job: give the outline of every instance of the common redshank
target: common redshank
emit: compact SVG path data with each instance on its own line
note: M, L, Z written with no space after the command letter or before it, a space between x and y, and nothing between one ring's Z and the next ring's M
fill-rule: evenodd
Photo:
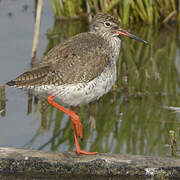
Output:
M46 56L42 58L41 62L35 67L25 72L13 80L7 83L7 85L25 89L30 89L39 94L44 94L47 98L49 103L58 109L62 111L71 117L76 147L76 153L81 154L97 154L97 152L89 152L80 149L78 138L82 138L83 135L82 130L82 125L78 116L73 109L74 106L78 106L83 104L87 104L98 99L109 91L112 87L116 80L116 62L119 56L120 46L121 41L119 36L126 36L147 44L147 42L128 32L119 27L118 19L106 13L98 13L93 19L90 25L90 31L78 34L74 36L50 50ZM70 106L70 110L66 109L55 102L54 99L55 98L64 104Z

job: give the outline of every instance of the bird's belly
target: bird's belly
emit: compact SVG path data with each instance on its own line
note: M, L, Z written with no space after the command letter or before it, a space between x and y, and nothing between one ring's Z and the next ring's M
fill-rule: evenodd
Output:
M51 85L44 85L43 87L39 87L35 88L35 91L45 91L49 94L51 94L55 95L55 97L59 99L59 101L67 105L74 106L76 106L84 104L88 104L88 103L100 98L100 97L108 92L112 87L115 82L116 78L116 67L114 67L112 72L112 69L106 68L101 74L101 75L91 81L87 83L83 83L64 85L59 86Z

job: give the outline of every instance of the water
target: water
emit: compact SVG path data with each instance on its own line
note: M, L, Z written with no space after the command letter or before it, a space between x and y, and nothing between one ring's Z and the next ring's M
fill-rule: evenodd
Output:
M131 31L143 39L151 43L148 47L131 39L123 38L123 40L120 57L118 63L118 80L112 91L101 98L96 102L76 109L83 124L84 136L83 140L80 144L81 148L90 151L106 152L126 154L161 156L171 156L169 131L174 130L178 139L177 142L179 145L179 137L180 117L179 110L173 107L180 107L180 82L179 78L180 68L180 45L177 27L167 26L155 27L137 25L131 27ZM39 99L28 93L11 87L6 87L6 107L5 111L0 118L0 146L35 149L40 149L54 151L71 151L75 149L71 123L65 114L48 105L45 99ZM33 34L34 16L34 6L33 1L7 0L2 0L0 3L0 63L0 85L16 77L31 67L30 64ZM40 60L43 54L60 42L75 34L87 30L89 25L84 21L68 21L54 22L52 10L47 1L44 1L43 11L38 49L37 59ZM27 10L24 10L24 5L28 5Z

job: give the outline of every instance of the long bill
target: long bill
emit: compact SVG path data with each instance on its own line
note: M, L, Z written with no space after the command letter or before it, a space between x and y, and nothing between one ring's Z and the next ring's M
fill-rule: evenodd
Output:
M145 44L148 44L148 42L143 40L136 36L120 28L117 30L115 31L120 35L126 36L141 42Z

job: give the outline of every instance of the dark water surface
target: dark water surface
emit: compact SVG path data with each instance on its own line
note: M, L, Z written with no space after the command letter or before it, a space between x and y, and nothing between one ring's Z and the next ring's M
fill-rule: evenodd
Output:
M84 135L83 141L80 144L82 149L92 151L142 155L171 156L169 131L174 130L178 139L179 145L180 111L178 107L180 107L180 82L179 78L180 68L180 42L177 28L172 26L164 26L156 28L149 26L136 25L131 27L131 31L135 34L148 41L151 45L147 46L130 39L123 38L120 57L118 63L118 76L116 84L110 92L92 104L75 109L80 116L83 125ZM71 151L75 149L71 123L68 116L49 105L45 99L39 99L29 93L6 86L6 108L0 117L0 146L47 150L56 151ZM34 20L34 1L6 0L0 0L0 85L14 78L31 67L30 62L33 36ZM47 0L44 2L37 57L39 61L43 54L62 41L73 35L88 29L88 24L83 21L68 21L54 22L53 14ZM24 5L29 5L26 11Z

